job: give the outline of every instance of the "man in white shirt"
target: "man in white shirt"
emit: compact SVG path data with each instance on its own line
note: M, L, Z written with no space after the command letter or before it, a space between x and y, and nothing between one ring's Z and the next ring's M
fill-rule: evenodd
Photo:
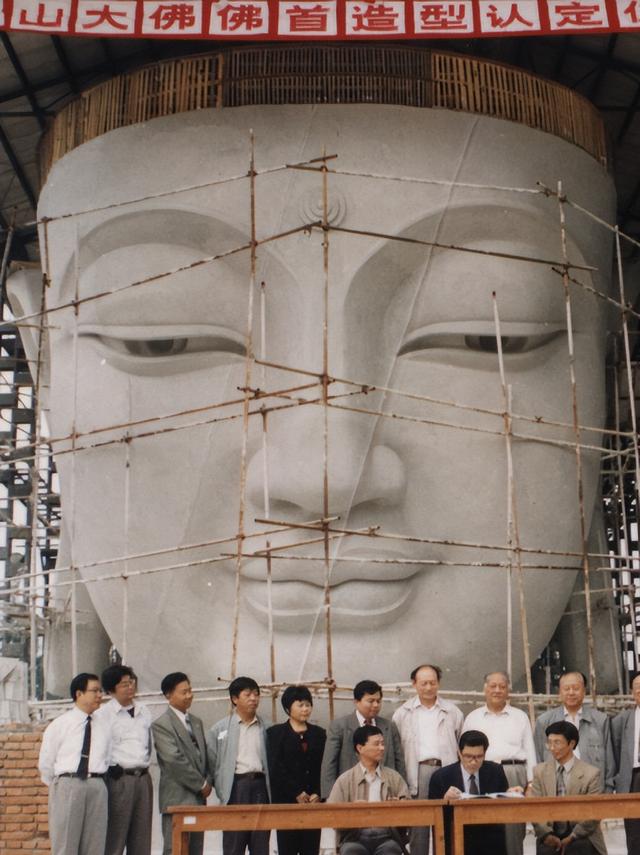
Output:
M579 745L575 750L575 756L600 769L604 792L612 792L614 787L615 765L609 718L606 714L585 703L586 689L586 677L579 672L566 672L559 680L558 692L562 705L543 713L536 722L534 737L538 761L548 760L550 756L545 737L546 727L561 720L575 725L579 732Z
M409 792L405 781L398 772L382 765L382 761L385 755L385 746L384 737L380 728L372 725L364 725L355 730L352 739L358 762L353 768L341 774L336 781L327 800L328 804L361 801L374 802L409 798ZM338 832L340 855L402 855L403 847L399 834L395 830L383 827L374 827Z
M615 781L615 788L617 793L640 793L640 675L636 675L632 681L631 688L635 706L618 714L611 723L612 738L617 770ZM640 820L625 820L625 829L627 844L628 853L640 853Z
M110 754L110 732L103 722L93 716L100 706L101 696L100 682L96 674L80 673L70 683L70 694L75 706L54 720L44 732L39 758L39 768L42 780L49 788L49 832L52 855L100 855L104 850L107 825L107 792L105 780Z
M498 671L487 674L484 679L484 691L486 703L481 707L472 711L464 721L463 732L471 730L480 731L486 735L489 741L485 759L502 765L510 787L519 786L525 791L533 776L533 770L536 764L536 755L531 724L527 714L509 704L510 678L506 672ZM526 824L510 824L505 827L507 855L522 855Z
M266 745L266 729L268 725L257 713L260 697L259 685L252 678L242 676L234 679L228 689L233 709L231 713L212 727L207 736L208 757L217 796L222 804L261 804L270 802L270 794ZM244 855L245 849L249 849L250 855L268 855L269 831L238 832L226 831L223 835L223 855Z
M105 855L123 855L126 846L127 855L150 855L151 846L153 791L149 768L151 748L151 714L145 706L133 703L138 682L134 671L126 665L112 665L102 673L102 688L112 699L95 714L107 724L111 732L111 754L107 780L109 803L107 835Z
M422 664L411 672L411 681L417 694L396 710L392 718L399 731L404 753L407 780L412 796L419 799L428 799L430 778L437 768L457 762L458 742L463 722L463 714L455 704L438 696L442 671L436 664ZM429 851L429 828L413 828L411 834L411 850L414 855L426 855Z

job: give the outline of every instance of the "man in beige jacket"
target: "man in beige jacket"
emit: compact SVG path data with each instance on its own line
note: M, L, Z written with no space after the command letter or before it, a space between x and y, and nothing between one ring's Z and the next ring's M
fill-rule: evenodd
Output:
M361 801L373 802L409 798L409 791L406 783L400 774L394 770L381 765L385 750L384 738L380 729L372 725L365 725L356 729L353 735L353 744L359 762L351 769L340 775L333 786L327 801L329 803L339 803ZM403 846L399 834L395 829L376 827L341 831L338 835L340 855L403 855Z
M579 740L578 729L568 721L558 721L546 727L547 747L553 759L536 766L532 783L532 796L553 796L590 795L603 793L600 769L586 763L575 756L574 750ZM553 855L557 853L564 855L607 855L607 849L599 822L586 820L578 823L568 821L534 824L537 841L537 855Z

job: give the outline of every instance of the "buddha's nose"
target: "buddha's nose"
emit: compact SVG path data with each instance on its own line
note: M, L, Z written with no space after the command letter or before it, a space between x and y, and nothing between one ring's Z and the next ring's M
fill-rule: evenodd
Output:
M318 406L308 406L273 417L268 430L267 449L270 514L285 519L317 519L323 517L325 506L325 469L329 515L340 515L344 523L352 511L370 504L379 508L396 504L405 491L405 467L395 451L386 445L373 442L371 428L366 416L330 410L327 414L326 436L323 410ZM259 513L263 513L265 500L263 451L259 448L250 461L247 474L247 497Z

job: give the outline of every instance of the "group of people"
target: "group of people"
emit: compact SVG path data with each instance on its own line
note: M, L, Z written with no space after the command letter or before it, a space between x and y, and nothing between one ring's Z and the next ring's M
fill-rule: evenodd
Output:
M510 704L510 677L500 670L486 675L484 682L485 703L465 717L456 705L440 696L441 668L423 663L410 674L415 694L388 719L381 716L382 688L373 680L361 680L354 688L354 712L332 721L327 730L310 723L314 699L306 686L289 686L280 697L288 721L271 726L259 715L260 688L251 677L238 677L229 684L231 711L206 733L202 721L189 711L194 697L188 676L180 671L166 675L160 686L169 706L154 722L147 708L135 701L137 677L128 665L111 665L101 676L82 672L71 681L72 708L54 720L44 732L39 763L41 777L49 789L49 827L53 855L150 855L153 789L148 769L154 744L160 771L159 800L165 855L172 852L171 815L166 811L173 805L204 805L214 789L221 804L242 804L380 801L411 798L452 799L498 792L551 796L640 791L640 675L632 683L635 706L612 719L585 703L586 680L579 672L564 673L559 684L559 705L541 715L532 730L527 714ZM379 827L339 832L340 855L408 855L429 855L429 828L411 828L405 836L396 829ZM602 830L596 821L534 824L538 854L607 855ZM465 833L465 855L522 855L525 825L470 827ZM269 831L223 832L223 855L268 855ZM318 855L320 830L277 831L278 855ZM628 853L640 853L640 820L625 821ZM203 834L191 833L189 855L202 855ZM102 688L111 698L101 705Z

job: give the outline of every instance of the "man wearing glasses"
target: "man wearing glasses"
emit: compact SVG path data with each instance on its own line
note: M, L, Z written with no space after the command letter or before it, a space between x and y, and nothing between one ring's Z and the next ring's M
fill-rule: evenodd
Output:
M565 720L550 724L546 729L547 749L552 759L535 767L531 795L540 796L590 795L602 793L602 783L600 770L578 758L574 752L579 740L579 728ZM556 852L574 855L608 855L599 821L583 820L578 823L567 821L548 823L533 823L537 841L537 855L552 855Z
M49 832L52 855L96 855L103 852L106 836L108 803L105 782L110 753L110 731L104 722L94 715L101 703L100 679L95 674L79 673L70 683L70 694L75 706L52 721L44 733L39 758L39 768L42 781L49 787Z
M153 792L149 768L151 749L151 714L145 705L133 704L137 686L137 678L132 668L124 665L112 665L102 672L102 686L112 699L95 714L111 729L112 747L107 780L109 803L107 835L105 855L123 855L126 846L127 855L150 855L151 847Z
M487 736L480 731L468 730L460 736L458 747L459 761L436 770L431 778L429 788L429 799L455 799L499 792L506 792L509 788L505 772L500 764L484 760L489 743ZM465 828L464 841L465 855L505 855L506 851L504 825L477 825ZM451 820L445 816L445 840L447 852L451 852ZM520 792L522 788L511 788Z

